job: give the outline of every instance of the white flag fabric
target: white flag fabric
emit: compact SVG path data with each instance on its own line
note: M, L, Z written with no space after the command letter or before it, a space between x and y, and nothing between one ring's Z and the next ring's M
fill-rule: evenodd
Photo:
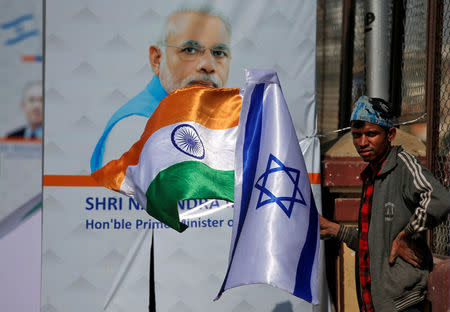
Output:
M235 202L232 237L227 274L216 300L220 297L225 290L242 285L260 283L272 285L314 304L318 304L317 286L319 235L318 215L311 189L309 178L293 124L276 73L268 70L247 70L246 75L246 85L244 90L236 148L235 165Z

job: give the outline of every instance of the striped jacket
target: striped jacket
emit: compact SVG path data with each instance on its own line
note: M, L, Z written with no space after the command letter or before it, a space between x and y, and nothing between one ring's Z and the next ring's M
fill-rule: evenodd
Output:
M375 311L400 311L425 299L428 274L432 267L432 256L426 242L426 230L432 228L441 222L449 213L450 200L449 193L417 159L399 146L395 146L391 150L381 171L375 180L373 194L372 207L368 239L368 245L370 257L371 291ZM410 234L423 251L424 257L421 269L417 269L399 257L395 261L394 265L389 265L388 261L393 241L402 229ZM346 243L349 247L357 252L359 236L359 231L354 227L341 225L337 238ZM360 303L359 269L356 261L356 278L358 293L358 299ZM355 259L359 259L357 254Z

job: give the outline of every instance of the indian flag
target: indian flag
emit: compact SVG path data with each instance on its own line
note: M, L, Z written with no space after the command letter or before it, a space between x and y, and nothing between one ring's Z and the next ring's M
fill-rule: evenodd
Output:
M128 152L124 153L120 159L111 161L100 169L92 173L92 177L101 185L136 199L139 203L152 216L180 232L188 227L179 221L177 202L188 199L221 199L234 201L234 162L237 131L242 100L238 89L222 88L213 88L201 86L191 86L176 91L164 98L148 121L140 140L134 144Z

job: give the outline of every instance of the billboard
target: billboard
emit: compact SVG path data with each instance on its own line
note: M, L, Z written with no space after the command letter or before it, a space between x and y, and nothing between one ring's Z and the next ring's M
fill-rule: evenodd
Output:
M318 141L311 138L315 133L315 46L316 2L308 1L292 4L281 1L230 1L211 4L207 1L135 1L131 4L118 1L88 1L82 3L52 0L46 2L45 124L44 150L42 311L123 311L127 310L146 311L151 307L157 311L325 311L329 308L326 290L319 306L313 306L280 290L266 286L250 286L232 290L216 302L212 302L222 283L227 267L233 215L232 203L214 200L190 200L179 203L179 213L191 226L182 235L170 229L151 217L133 200L98 186L88 175L110 160L118 158L139 138L147 120L162 98L173 89L191 83L207 84L217 87L244 87L244 68L266 68L276 70L292 115L310 173L319 174L320 167ZM320 187L316 184L313 188L316 195L320 195Z

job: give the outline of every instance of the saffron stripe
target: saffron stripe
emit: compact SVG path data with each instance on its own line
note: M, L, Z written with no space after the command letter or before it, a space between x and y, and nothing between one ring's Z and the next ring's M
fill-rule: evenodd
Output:
M25 62L42 62L42 56L36 55L22 55L21 58L22 61Z
M90 175L43 175L43 186L56 187L101 187ZM321 182L320 173L309 173L310 184L320 184Z
M43 186L54 187L97 187L101 186L89 175L43 175Z
M319 173L308 173L308 177L309 177L310 184L319 184L320 186L321 182L321 174Z
M241 105L241 98L238 88L209 88L202 86L195 85L190 87L177 90L162 100L160 104L151 117L151 123L147 124L145 131L149 137L156 131L168 125L185 121L194 121L210 129L224 129L231 128L238 125ZM173 108L176 104L176 109ZM172 104L166 105L170 102Z
M149 214L160 221L165 223L179 232L183 231L188 227L179 221L177 202L181 200L190 199L223 199L229 201L234 201L234 170L224 171L213 169L201 162L195 161L184 161L176 164L160 172L151 183L146 193L147 201L147 205L146 209ZM185 186L189 180L189 187Z
M176 123L186 121L194 121L210 129L226 129L238 126L241 104L242 100L238 88L210 88L196 85L177 90L162 100L157 108L147 123L146 127L139 141L134 144L129 151L122 155L122 157L109 163L104 167L91 174L98 183L108 188L117 190L120 186L124 178L127 167L137 165L139 161L139 157L146 142L154 132L166 126ZM114 182L110 179L114 176Z

